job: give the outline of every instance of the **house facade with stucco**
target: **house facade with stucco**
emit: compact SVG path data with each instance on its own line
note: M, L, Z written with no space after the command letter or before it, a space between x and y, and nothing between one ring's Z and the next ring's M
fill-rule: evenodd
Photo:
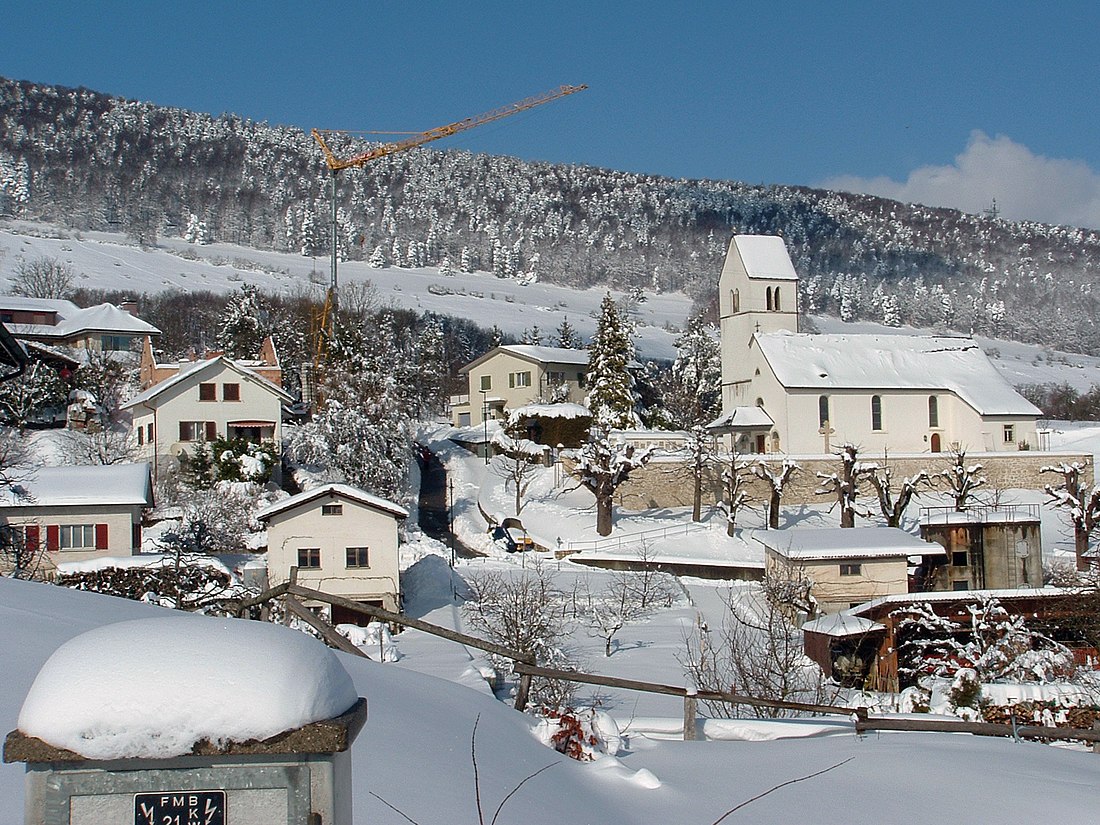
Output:
M303 586L356 601L373 604L395 612L399 610L401 598L398 551L400 526L409 513L399 505L348 485L331 483L303 492L268 507L256 515L267 528L267 560L269 585L274 586L289 580L292 568L296 568L297 582ZM341 615L341 610L333 607L333 623L363 621L360 614Z
M973 339L962 337L877 334L812 334L799 332L798 277L781 238L768 236L734 236L720 278L723 415L711 425L719 432L731 433L742 451L761 453L826 454L842 443L853 443L866 453L915 453L948 451L955 448L992 452L1039 448L1036 422L1042 413L1012 388Z
M468 389L466 394L451 397L450 406L453 427L479 426L486 420L503 419L505 410L513 410L540 400L583 404L585 395L588 350L520 344L499 346L463 367L460 373L467 375Z

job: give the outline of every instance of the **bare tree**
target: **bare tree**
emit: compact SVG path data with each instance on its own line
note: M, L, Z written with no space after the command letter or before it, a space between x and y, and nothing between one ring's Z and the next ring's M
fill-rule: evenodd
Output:
M473 594L463 607L464 615L470 627L490 640L521 654L532 654L539 665L566 669L570 664L562 646L568 633L563 618L564 598L555 586L551 575L536 561L533 566L516 573L489 571L472 576L468 580ZM556 707L566 704L573 690L572 683L537 678L532 680L531 695L533 703ZM510 669L512 663L490 655L490 662L499 671Z
M690 430L684 445L688 455L688 462L693 482L693 497L692 522L701 522L701 517L703 484L707 474L707 469L713 457L714 451L713 438L702 425L695 425Z
M966 450L962 447L953 447L950 453L950 462L948 467L935 475L937 479L943 479L954 501L956 511L965 511L970 500L975 497L974 491L987 483L986 477L980 474L984 468L978 463L967 465L966 460Z
M785 486L794 475L801 470L800 465L788 458L784 458L779 468L775 468L762 459L758 460L753 467L753 474L767 483L770 489L768 512L770 529L779 529L779 519L780 505Z
M138 451L132 433L125 429L108 426L100 429L79 431L75 430L64 431L63 436L66 449L63 457L66 464L81 465L108 465L133 462L137 457Z
M537 462L543 452L543 448L534 442L519 436L512 426L507 426L493 436L492 445L500 452L491 461L491 469L496 475L504 480L506 490L509 484L513 487L515 514L519 515L523 506L523 499L540 466Z
M734 536L737 516L742 508L749 502L750 498L745 488L745 476L741 471L745 469L750 465L752 461L742 461L737 453L735 445L731 445L728 461L721 473L721 482L722 498L718 505L726 517L726 531L728 536ZM777 514L776 519L776 527L779 519Z
M784 605L769 595L769 590L759 584L731 589L726 594L726 608L720 629L715 632L702 626L699 639L688 639L688 654L683 664L699 689L729 692L760 698L823 703L827 694L824 676L820 669L804 655L801 631L790 623ZM733 717L742 715L741 706L720 702L705 702L709 710L714 716ZM749 708L749 713L770 717L791 716L798 712L776 708Z
M582 449L573 473L579 483L593 493L596 500L597 522L597 533L602 536L610 535L612 528L613 496L618 487L627 480L632 472L648 463L651 453L649 449L637 451L633 445L611 443L607 431L594 425L589 440Z
M904 513L913 499L919 496L922 487L931 488L931 479L926 471L921 471L914 475L903 478L895 496L892 470L889 465L888 455L884 455L884 460L881 466L876 463L865 464L866 478L875 491L879 502L880 510L889 527L900 527Z
M836 454L841 460L841 473L830 473L816 472L821 484L814 494L835 496L840 510L840 527L845 528L854 528L856 515L866 515L858 510L857 501L861 477L867 473L867 468L863 463L858 461L858 447L850 443L845 443Z
M52 257L41 257L28 261L24 261L17 264L10 288L11 294L26 297L48 299L62 299L68 297L74 288L75 276L73 268L68 264Z
M1055 465L1045 466L1040 469L1041 473L1061 474L1063 480L1061 486L1045 485L1044 490L1050 498L1048 502L1051 506L1061 509L1068 517L1073 527L1076 566L1078 571L1088 571L1090 563L1088 555L1090 537L1100 523L1100 485L1094 485L1091 490L1082 483L1081 474L1088 466L1080 462L1062 463Z

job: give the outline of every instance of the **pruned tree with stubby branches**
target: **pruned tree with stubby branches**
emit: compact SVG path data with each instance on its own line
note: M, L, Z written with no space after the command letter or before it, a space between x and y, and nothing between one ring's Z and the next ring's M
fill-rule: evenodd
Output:
M836 454L841 460L841 471L837 473L824 473L819 471L816 474L821 483L815 494L820 495L834 495L840 510L840 527L845 528L854 528L856 515L866 515L858 509L857 500L862 477L868 473L868 467L858 460L858 447L850 443L845 443Z
M987 484L987 478L982 474L983 466L979 463L968 464L966 460L966 450L963 446L950 450L950 461L948 467L936 474L936 480L942 479L954 501L955 510L961 512L966 510L971 500L975 498L975 490Z
M901 527L902 519L906 510L914 498L918 497L923 489L931 489L931 480L927 472L922 470L911 476L902 477L899 487L895 488L895 483L892 469L889 465L888 455L884 455L883 464L865 463L864 467L866 480L874 490L879 503L879 509L888 526L897 528Z
M1062 475L1062 484L1056 485L1046 484L1044 489L1049 498L1048 504L1061 510L1068 516L1073 528L1076 565L1078 571L1088 571L1090 564L1088 551L1091 536L1100 524L1100 485L1095 485L1090 488L1082 482L1082 474L1087 468L1087 464L1080 462L1062 462L1056 465L1045 466L1040 469L1041 473Z
M573 474L580 484L595 495L597 533L602 536L610 535L612 528L614 493L630 476L632 472L648 463L651 453L649 448L638 450L634 445L622 443L612 443L607 431L594 425L590 431L589 439L581 449Z
M778 530L780 508L785 486L790 480L802 468L796 462L788 458L784 458L778 468L773 466L763 459L759 459L753 466L752 471L755 476L769 484L769 497L768 514L769 528Z

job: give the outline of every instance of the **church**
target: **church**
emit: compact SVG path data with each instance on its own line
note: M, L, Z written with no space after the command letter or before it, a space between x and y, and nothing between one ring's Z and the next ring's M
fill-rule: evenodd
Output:
M818 455L833 452L840 444L853 443L867 454L940 452L959 448L974 452L1013 451L1039 448L1036 422L1042 412L1013 389L973 339L963 337L874 334L810 334L799 331L798 276L781 237L737 235L731 241L719 281L723 414L710 427L717 432L732 434L742 452Z

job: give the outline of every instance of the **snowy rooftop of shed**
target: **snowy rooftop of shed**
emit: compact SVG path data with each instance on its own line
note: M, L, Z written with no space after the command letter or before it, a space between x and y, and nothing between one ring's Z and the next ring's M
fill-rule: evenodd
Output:
M790 559L805 560L818 560L848 558L881 558L929 555L944 555L945 551L941 545L919 539L898 528L880 527L861 527L857 528L817 528L759 531L753 537L768 549Z
M1038 511L1032 512L1022 508L980 508L957 511L945 508L941 510L929 511L921 511L921 523L935 525L959 524L1020 523L1032 523L1037 524L1041 521Z
M707 425L708 429L751 429L770 428L775 423L762 407L750 406L739 406L728 410L724 409L721 415Z
M975 602L981 599L995 598L999 600L1058 598L1072 597L1074 591L1070 589L1047 586L1038 588L978 589L962 591L937 591L914 593L898 593L879 597L849 609L848 613L861 614L883 605L920 603L925 602Z
M557 403L553 404L529 404L510 411L509 416L509 423L514 424L526 418L542 418L549 419L553 418L568 419L591 418L592 414L588 408L582 405L574 403Z
M265 520L274 515L294 508L325 496L331 496L354 501L377 510L382 510L400 518L408 518L408 511L399 505L355 487L338 483L329 483L302 492L267 507L255 514L258 520Z
M885 629L884 625L865 618L842 612L824 616L806 623L802 625L802 631L837 637L855 635L862 635L872 631Z
M996 369L976 342L963 338L860 334L800 334L783 332L754 335L755 340L782 385L789 388L804 388L825 391L841 389L864 389L938 391L951 391L982 415L1005 415L1039 417L1041 411L1015 391Z
M28 477L15 484L0 491L0 506L11 507L80 506L85 505L134 505L153 506L153 496L149 463L131 464L39 467Z
M749 235L736 235L733 240L733 244L749 277L776 280L797 280L798 276L788 254L784 240L777 236Z

